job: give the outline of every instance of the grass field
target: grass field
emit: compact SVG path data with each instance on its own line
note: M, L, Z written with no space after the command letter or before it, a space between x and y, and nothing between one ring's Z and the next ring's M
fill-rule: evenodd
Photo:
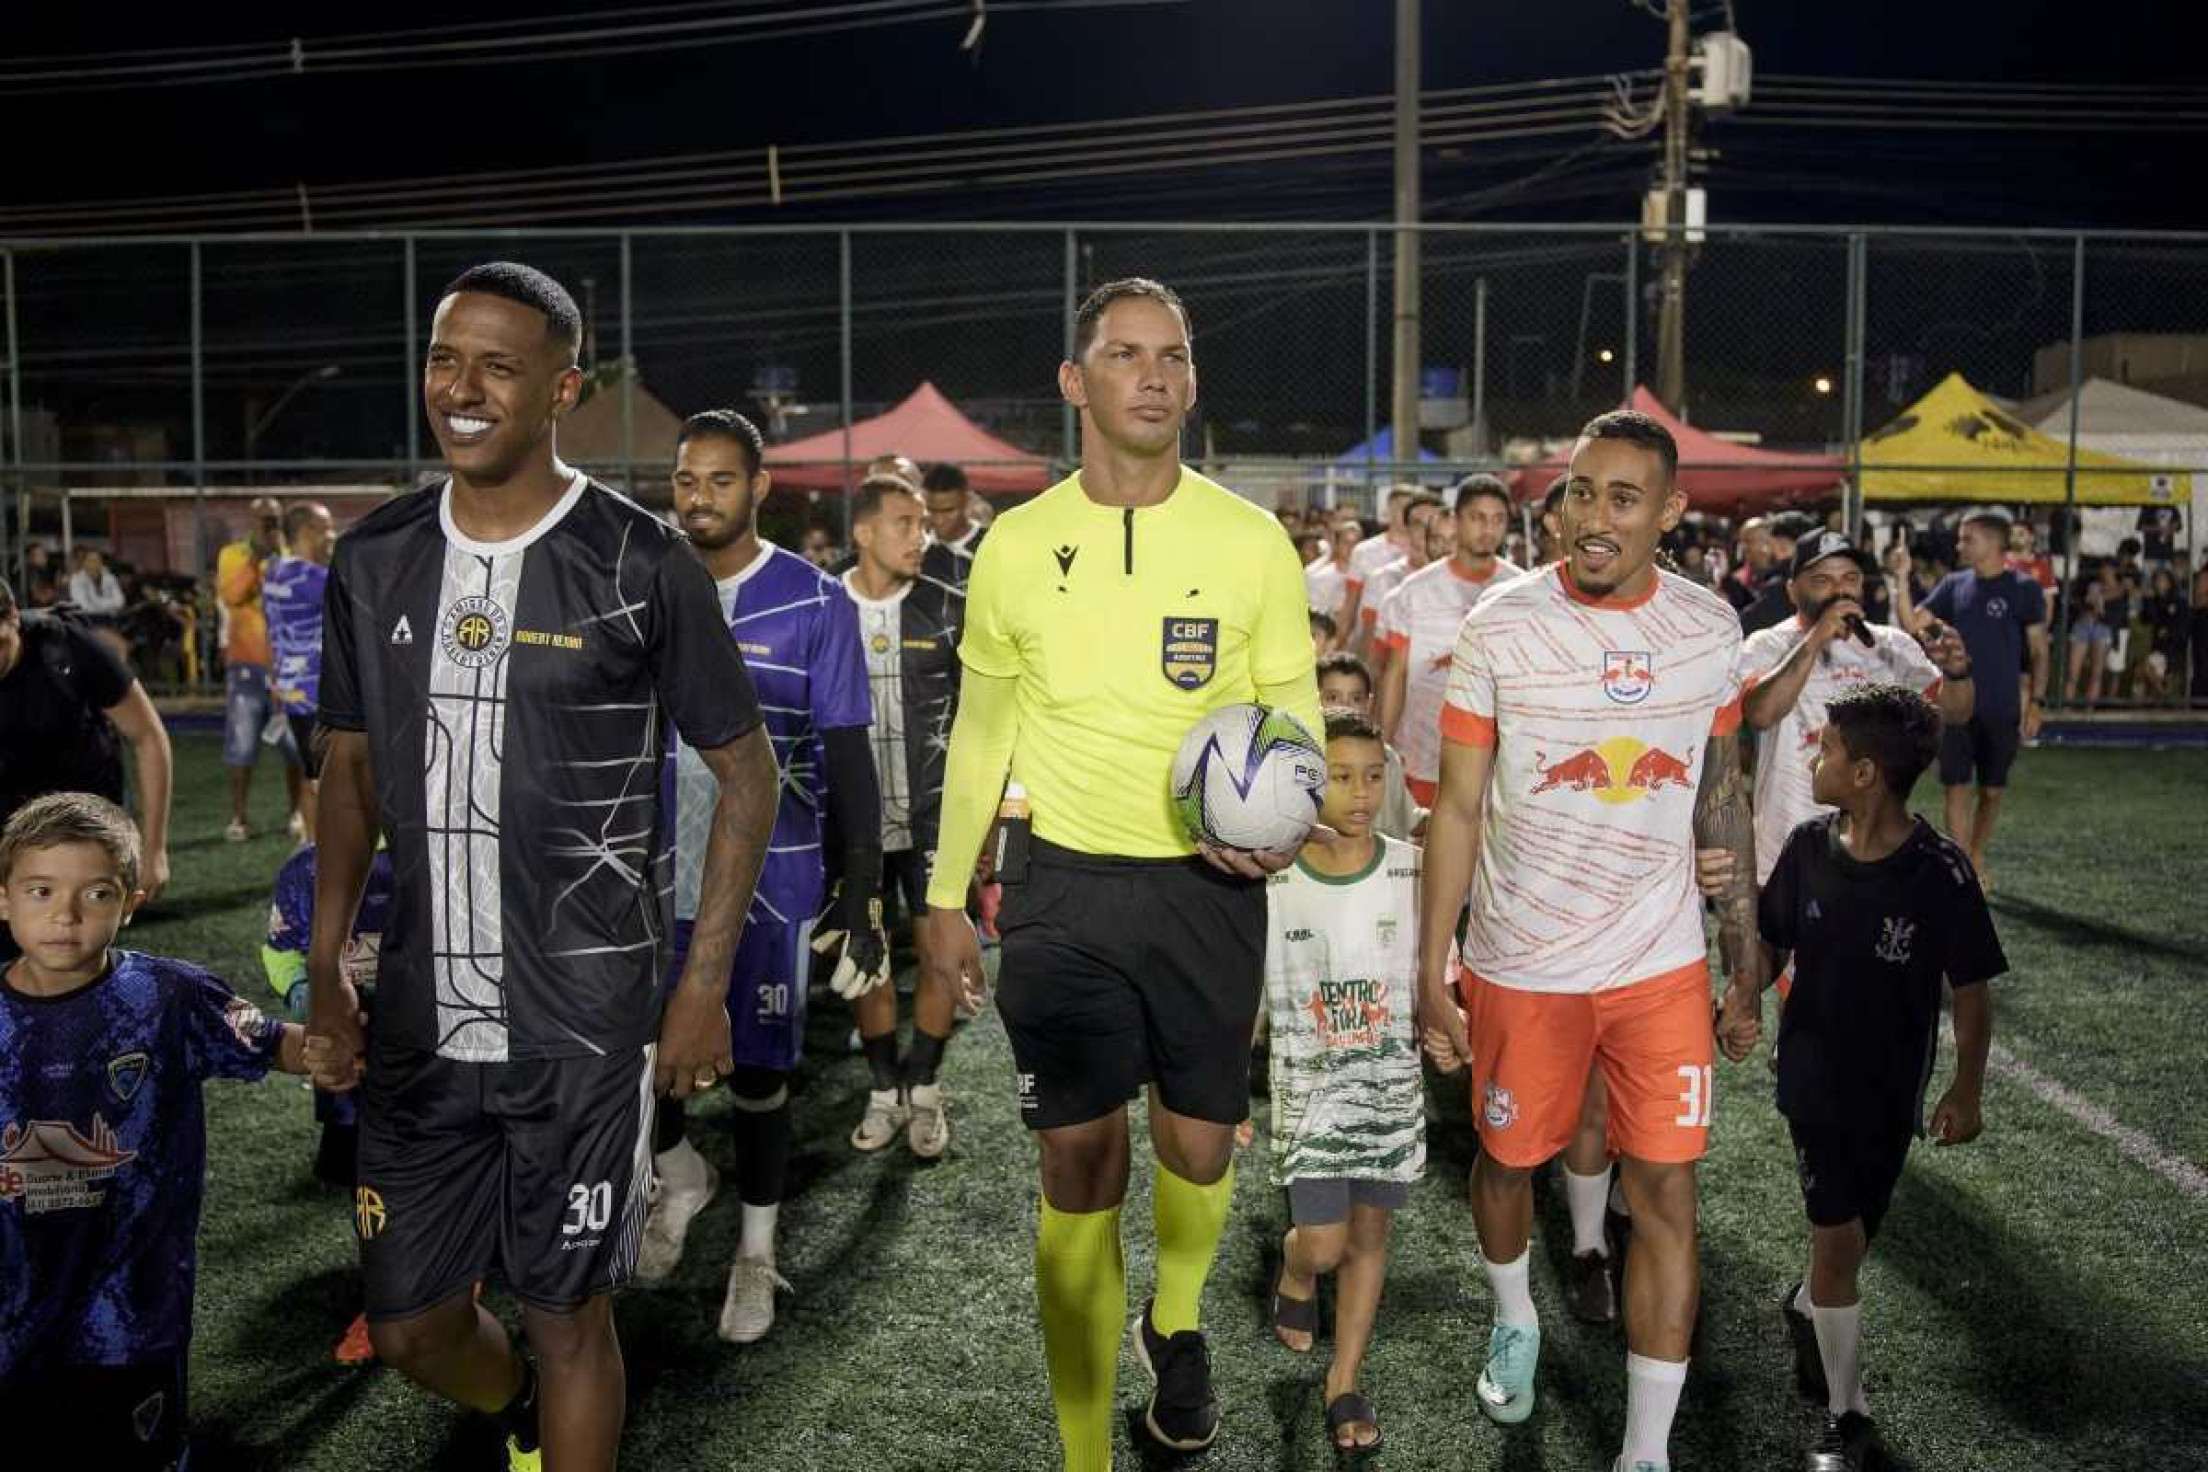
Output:
M771 1338L744 1349L712 1334L736 1221L725 1199L702 1218L676 1279L619 1300L631 1403L623 1465L655 1471L904 1472L1053 1467L1055 1447L1032 1303L1033 1151L1014 1115L1008 1049L992 1015L966 1029L946 1067L958 1138L947 1160L921 1168L901 1149L861 1159L844 1142L866 1088L840 1003L816 998L780 1267L796 1287ZM2208 1468L2208 1199L2141 1163L2006 1073L1989 1082L1984 1140L1963 1150L1916 1152L1866 1276L1866 1360L1874 1406L1893 1447L1919 1469ZM2027 752L1996 844L1997 916L2014 971L1997 990L1997 1037L2019 1060L2196 1168L2208 1163L2208 840L2208 752ZM328 1356L357 1296L348 1199L312 1182L310 1099L295 1081L209 1087L212 1179L204 1225L193 1370L198 1469L398 1469L502 1466L488 1427L432 1401L386 1370L339 1368ZM1534 1290L1547 1318L1539 1413L1507 1434L1484 1421L1468 1399L1490 1316L1463 1191L1473 1145L1462 1102L1446 1100L1429 1171L1404 1215L1367 1380L1390 1438L1376 1468L1606 1469L1623 1423L1622 1343L1561 1316L1556 1276L1569 1243L1560 1194L1542 1192ZM1681 1472L1793 1467L1810 1415L1794 1400L1775 1299L1797 1273L1804 1239L1792 1166L1760 1053L1721 1072L1713 1149L1702 1173L1704 1334L1672 1443ZM1252 1151L1205 1310L1226 1424L1199 1469L1326 1468L1317 1359L1292 1357L1264 1329L1264 1294L1286 1212ZM174 889L128 933L131 945L207 962L254 995L269 882L286 849L280 836L226 846L215 738L180 737ZM1128 1203L1131 1291L1139 1302L1149 1280L1147 1171ZM281 835L279 783L264 769L254 799L262 831ZM692 1136L726 1169L729 1152L716 1101ZM1137 1371L1126 1360L1120 1401L1134 1406ZM1122 1467L1151 1464L1122 1439Z

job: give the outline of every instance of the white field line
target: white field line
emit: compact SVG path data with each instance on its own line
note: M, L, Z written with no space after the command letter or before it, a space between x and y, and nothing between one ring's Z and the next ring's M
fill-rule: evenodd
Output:
M2108 1109L2080 1095L1995 1042L1989 1050L1989 1068L2023 1087L2043 1102L2114 1146L2124 1155L2162 1176L2183 1193L2196 1200L2208 1197L2208 1174L2191 1161L2167 1150L2143 1132L2120 1121Z

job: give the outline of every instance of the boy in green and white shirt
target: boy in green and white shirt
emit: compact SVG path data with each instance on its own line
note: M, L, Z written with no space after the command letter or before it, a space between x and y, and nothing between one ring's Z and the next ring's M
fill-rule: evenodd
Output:
M1334 710L1326 721L1328 784L1320 823L1293 867L1268 879L1267 1009L1271 1030L1271 1131L1274 1180L1288 1191L1292 1221L1272 1305L1276 1333L1291 1350L1308 1352L1317 1330L1316 1278L1336 1272L1335 1352L1324 1386L1330 1435L1341 1450L1370 1450L1382 1437L1370 1402L1356 1387L1380 1298L1392 1217L1423 1170L1425 1154L1422 1082L1413 1019L1419 853L1415 847L1372 831L1385 791L1388 753L1376 727L1364 716Z

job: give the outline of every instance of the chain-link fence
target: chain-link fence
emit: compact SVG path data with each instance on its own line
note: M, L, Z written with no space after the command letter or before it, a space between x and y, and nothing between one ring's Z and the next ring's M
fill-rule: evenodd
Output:
M1417 453L1391 447L1395 232L1383 227L1081 224L0 241L5 337L0 565L22 574L28 547L96 544L139 569L202 579L256 492L311 486L345 512L439 468L419 405L420 365L441 287L470 263L525 259L568 285L585 312L586 399L561 429L562 454L651 503L664 503L675 428L699 408L734 406L763 425L795 489L772 499L770 521L835 528L885 413L908 414L924 384L1039 485L1077 458L1077 426L1054 381L1075 303L1099 282L1136 273L1170 282L1191 305L1201 388L1184 453L1267 504L1357 503L1390 481L1550 463L1584 420L1646 388L1697 432L1686 453L1712 512L1796 502L1926 536L1959 505L2000 501L2026 510L2068 575L2103 557L2143 577L2166 565L2189 608L2197 481L2208 480L2208 236L1712 227L1692 245L1683 315L1685 382L1659 381L1661 245L1629 226L1423 226L1421 429Z

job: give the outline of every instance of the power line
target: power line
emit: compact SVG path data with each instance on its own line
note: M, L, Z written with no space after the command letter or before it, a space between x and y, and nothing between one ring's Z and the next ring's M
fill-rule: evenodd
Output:
M792 147L778 151L782 203L804 203L1121 173L1140 168L1198 168L1227 164L1323 158L1383 146L1389 103L1384 97L1328 101ZM440 221L512 223L524 218L574 218L691 207L730 209L774 204L764 148L647 160L335 186L307 191L317 220L329 225ZM0 208L0 229L23 234L223 228L282 228L298 220L296 192L274 189L96 204ZM1599 121L1603 78L1574 78L1435 92L1428 113L1428 147L1588 130ZM577 206L576 190L588 190L587 203Z
M543 22L497 22L262 43L165 53L134 53L139 58L118 65L110 59L50 58L47 65L0 72L0 96L30 96L262 80L305 74L320 75L536 62L560 62L797 37L972 16L967 0L841 0L837 3L780 7L768 13L729 14L730 2L645 6L575 17L581 24L547 28ZM1188 4L1189 0L1013 0L996 8L1011 12ZM518 34L496 34L526 24L538 27ZM749 8L758 12L762 0L749 0Z

